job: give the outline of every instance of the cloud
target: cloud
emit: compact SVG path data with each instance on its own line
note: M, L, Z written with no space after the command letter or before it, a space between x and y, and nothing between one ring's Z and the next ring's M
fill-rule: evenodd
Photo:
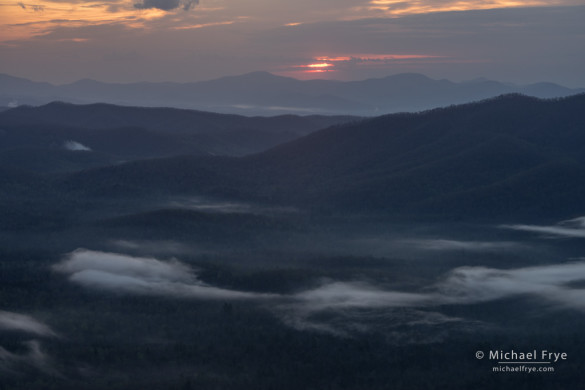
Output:
M539 233L560 237L579 238L585 238L585 217L579 217L574 219L563 221L551 226L529 225L517 224L519 225L502 225L501 228Z
M391 15L397 15L454 11L459 11L485 9L497 9L511 7L527 7L550 6L550 1L536 0L524 0L517 2L510 2L498 0L491 0L469 1L464 2L453 0L435 0L431 1L425 0L414 0L403 2L392 0L370 0L369 3L372 10L379 10ZM555 5L566 4L576 4L569 0L555 2Z
M176 199L170 202L168 206L172 207L185 208L193 210L217 213L254 213L254 208L252 205L243 203L214 201L208 200L201 198L182 198L180 199Z
M60 375L51 365L50 357L41 350L40 343L36 340L30 340L23 343L28 351L21 353L14 353L0 346L0 369L5 370L12 370L15 365L23 364L34 367L40 370L53 375ZM54 337L58 335L48 326L30 316L6 311L0 311L0 331L16 331L43 337Z
M91 151L92 149L78 142L70 140L64 142L63 147L68 150L73 151Z
M585 309L585 301L576 301L573 297L585 295L585 289L571 287L570 283L585 281L585 262L571 263L503 270L483 267L463 267L452 270L444 282L438 285L437 303L446 304L466 304L490 301L518 295L529 295L536 296L545 300L559 303L564 306L582 310Z
M246 203L226 201L216 201L211 199L207 199L199 197L183 197L172 199L169 203L164 205L166 207L184 208L199 211L213 213L240 213L245 214L268 215L279 213L296 213L299 211L291 207L274 207L257 205Z
M497 300L520 295L532 295L576 309L585 309L585 301L577 301L575 297L585 296L585 289L570 287L571 283L585 281L585 262L569 263L504 270L484 267L459 267L452 270L439 282L414 293L408 292L390 291L364 283L331 283L312 290L299 293L295 297L297 301L305 305L306 310L317 311L340 308L354 308L435 307L445 305L465 305Z
M40 336L55 336L55 334L50 327L36 320L31 316L5 311L0 311L0 331L20 331L34 334Z
M62 262L52 266L55 271L68 274L71 282L90 288L115 292L144 295L171 296L181 298L212 299L267 299L274 295L231 290L210 286L200 281L189 267L175 260L165 262L152 258L136 257L120 254L79 249L69 254Z
M281 73L293 66L309 62L315 57L332 59L355 56L386 55L429 55L441 58L356 62L339 63L339 71L329 74L336 79L354 80L406 72L419 72L436 79L446 78L456 81L475 78L480 76L523 83L545 80L577 87L583 85L583 54L573 49L581 44L580 34L585 7L544 7L483 11L451 12L383 19L381 12L354 12L355 2L345 1L339 5L330 1L306 3L233 3L225 7L201 2L196 12L169 12L156 9L138 10L131 5L135 2L141 5L141 0L128 3L120 3L119 13L111 14L106 8L95 9L85 8L76 10L74 15L48 7L43 14L24 11L14 4L14 15L8 19L15 25L37 20L35 25L6 28L0 40L7 41L22 40L0 48L5 72L25 75L52 82L70 82L91 76L100 80L121 82L144 81L199 81L261 69ZM232 25L220 26L210 33L213 39L194 39L191 27L208 26L227 21L238 21ZM81 46L60 39L80 37L90 38ZM83 53L77 59L57 54L72 51ZM111 60L111 53L128 53L127 58ZM280 26L292 22L305 22L293 28ZM550 43L559 42L564 44L542 45L543 40ZM182 49L187 46L194 49L187 53ZM170 57L180 59L169 64ZM134 69L122 73L120 69Z
M340 70L346 70L354 68L359 65L361 68L368 67L377 68L381 67L385 68L399 64L419 64L423 62L434 62L438 61L443 62L449 60L442 56L423 54L351 54L347 55L333 57L325 56L318 56L313 58L308 64L296 65L291 66L288 70L278 72L284 75L298 76L302 77L302 73L319 73L336 72Z
M519 296L537 297L550 308L561 308L585 310L585 289L571 287L572 283L585 281L585 262L570 263L505 270L483 267L459 267L446 274L442 281L415 292L390 291L367 283L348 283L334 282L294 295L294 300L280 307L277 313L286 324L300 330L313 330L345 335L354 330L368 330L372 326L379 326L383 318L384 326L392 328L407 325L413 327L433 327L438 325L452 327L461 332L469 322L461 318L450 317L435 311L446 305L469 305L499 300Z
M195 5L199 4L199 0L143 0L138 3L134 3L134 7L138 9L158 9L162 10L167 11L173 10L180 7L186 11L190 9Z
M33 10L35 12L41 12L45 10L45 6L44 5L34 4L26 4L22 2L18 2L17 5L21 7L21 8L25 10L29 8Z
M551 309L558 308L585 310L585 289L576 287L575 282L585 282L585 261L511 269L500 269L484 267L459 267L452 270L437 282L414 291L400 291L374 285L365 281L343 282L336 281L323 283L319 286L292 294L270 294L233 290L211 286L200 281L190 267L175 260L165 261L144 257L136 257L120 254L78 249L54 266L54 270L69 275L69 280L86 288L120 293L193 299L226 300L253 300L261 302L285 323L297 329L328 332L342 335L355 331L366 331L382 321L388 327L398 327L406 325L414 327L434 327L440 325L462 327L470 321L438 313L442 307L448 305L470 305L520 296L537 297Z
M427 305L430 297L424 294L411 293L381 290L365 283L357 283L335 282L320 287L316 289L298 293L295 298L308 306L312 310L319 310L341 308L403 307L422 306Z
M55 270L73 275L79 272L88 270L101 271L109 273L151 280L181 281L185 282L190 280L194 277L188 267L176 261L166 263L153 258L133 257L120 254L94 251L82 249L78 249L68 255L66 260L54 266Z
M476 251L480 252L487 251L497 251L518 249L522 246L517 243L504 241L500 242L478 241L466 241L442 239L412 239L397 242L425 250L438 251L452 251L457 250Z

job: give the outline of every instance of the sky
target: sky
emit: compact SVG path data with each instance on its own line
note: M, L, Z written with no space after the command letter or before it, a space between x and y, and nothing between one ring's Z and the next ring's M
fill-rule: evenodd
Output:
M0 0L0 73L59 84L86 78L109 82L167 81L190 82L260 71L302 79L319 78L345 80L358 80L407 72L423 73L432 78L460 81L483 77L506 82L525 83L544 81L554 82L570 87L585 87L585 0L195 0Z

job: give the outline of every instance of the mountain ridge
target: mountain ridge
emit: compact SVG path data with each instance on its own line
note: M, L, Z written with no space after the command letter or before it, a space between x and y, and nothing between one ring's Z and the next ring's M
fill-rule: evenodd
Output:
M511 216L571 217L568 212L585 214L585 117L582 113L585 106L585 93L573 97L544 100L518 95L508 95L480 102L414 113L392 114L324 129L258 154L237 158L181 157L144 161L74 174L65 181L71 191L92 194L98 182L103 194L143 193L147 189L161 189L175 195L211 196L307 209L317 213L350 214L372 214L381 216L415 218L504 218Z
M72 161L87 162L89 167L99 164L153 157L166 157L181 154L206 155L241 155L258 152L322 128L357 119L349 116L304 116L286 115L270 117L250 117L174 108L127 107L103 103L86 105L58 102L54 102L39 107L21 106L0 112L0 160L9 165L24 164L32 169L36 167L43 168L43 155L49 167L55 162L55 158L61 159L64 167ZM103 159L80 158L73 155L86 152L102 155ZM77 150L70 150L72 141L78 143ZM34 159L38 163L29 165Z
M560 97L585 92L583 88L568 88L552 83L543 82L525 85L517 85L484 79L458 83L444 79L436 80L417 73L405 73L357 81L315 80L299 80L266 72L252 72L241 75L224 77L212 80L185 83L167 82L162 83L138 82L124 84L106 83L88 79L62 85L35 82L6 75L0 75L0 105L20 103L38 105L57 100L80 104L104 102L121 105L181 108L248 115L275 115L287 113L302 114L348 114L360 116L375 116L403 111L416 111L479 100L507 93L522 93L542 98Z

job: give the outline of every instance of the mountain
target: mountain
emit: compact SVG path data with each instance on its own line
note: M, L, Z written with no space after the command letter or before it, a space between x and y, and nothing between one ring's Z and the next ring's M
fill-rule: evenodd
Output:
M5 166L14 166L35 171L64 171L110 164L125 160L170 156L185 154L196 155L242 155L264 150L283 142L288 141L316 130L356 119L348 116L327 117L323 116L302 116L248 117L180 109L160 108L126 107L104 104L78 105L57 102L38 107L23 106L0 112L0 161Z
M540 83L528 85L515 85L482 79L459 83L443 80L434 80L420 74L400 74L377 79L346 82L327 80L301 80L273 75L267 72L254 72L245 75L225 77L214 80L191 83L134 83L122 84L104 83L87 79L64 85L53 85L46 83L37 83L27 80L0 74L0 106L14 105L18 103L37 105L57 100L75 103L90 103L105 102L122 105L182 108L249 115L274 115L287 113L302 114L336 114L370 116L406 111L418 111L437 107L464 103L510 93L519 93L542 98L562 97L584 92L585 89L572 89L550 83Z
M361 214L413 218L526 218L568 218L585 212L585 94L562 99L544 100L518 95L508 95L480 102L410 114L394 114L324 129L259 154L238 158L187 157L142 161L78 173L68 177L63 183L69 191L94 196L135 196L155 190L171 195L219 196L224 198L282 205L329 214Z

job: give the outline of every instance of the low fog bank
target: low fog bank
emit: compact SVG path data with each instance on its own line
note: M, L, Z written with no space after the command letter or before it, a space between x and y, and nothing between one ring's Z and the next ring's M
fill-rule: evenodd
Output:
M155 295L203 299L246 299L271 297L270 295L236 291L209 286L198 279L192 269L186 265L174 259L166 262L153 258L135 257L119 254L79 249L69 254L62 262L53 266L54 270L68 275L70 281L86 287L117 292L145 295Z
M477 266L458 267L451 269L429 285L421 286L415 291L404 291L380 284L373 280L351 280L347 281L325 280L315 287L289 293L270 293L227 288L202 282L197 276L197 271L175 259L165 261L150 257L137 257L121 254L78 249L53 266L54 271L67 275L69 281L90 289L117 293L187 299L232 301L244 300L258 303L278 316L287 324L302 329L329 330L334 331L334 325L323 321L323 315L345 313L348 322L341 327L345 328L352 323L355 328L359 327L348 313L370 310L382 312L391 312L397 309L409 309L408 323L435 325L464 320L450 317L440 313L442 307L457 305L471 305L524 296L538 298L542 309L569 309L585 311L585 289L577 287L585 281L585 261L506 269Z

